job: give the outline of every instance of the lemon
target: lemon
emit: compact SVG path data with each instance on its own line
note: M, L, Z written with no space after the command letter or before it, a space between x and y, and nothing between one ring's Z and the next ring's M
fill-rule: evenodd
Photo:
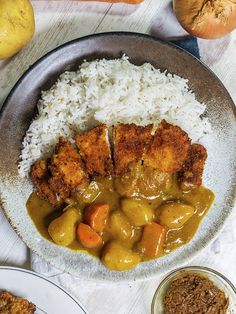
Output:
M20 50L29 42L33 35L35 28L34 13L30 1L26 0L0 0L0 59L5 59L14 55Z

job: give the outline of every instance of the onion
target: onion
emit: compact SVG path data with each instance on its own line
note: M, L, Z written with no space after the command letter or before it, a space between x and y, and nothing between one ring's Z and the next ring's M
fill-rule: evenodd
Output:
M183 28L189 33L195 36L207 39L212 39L221 37L229 33L236 28L236 0L173 0L173 7L177 18Z

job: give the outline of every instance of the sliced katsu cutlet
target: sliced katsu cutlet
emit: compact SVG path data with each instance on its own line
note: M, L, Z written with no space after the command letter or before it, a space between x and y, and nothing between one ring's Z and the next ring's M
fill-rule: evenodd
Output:
M3 314L31 314L35 313L36 309L36 306L32 303L27 300L20 297L15 296L10 293L6 291L2 291L1 293L0 291L0 313Z
M32 165L30 174L32 181L34 184L36 188L38 195L47 201L52 205L56 207L60 206L62 204L62 200L57 195L51 188L48 181L50 174L48 169L49 159L39 159Z
M189 153L188 157L183 166L181 170L178 174L178 179L181 184L182 185L186 187L192 187L190 188L199 187L202 183L202 176L206 159L207 159L207 151L205 147L200 144L192 144L190 147Z
M76 139L76 143L80 154L86 166L88 172L90 176L94 177L95 176L107 176L113 174L113 164L111 156L111 152L108 135L108 128L106 124L102 124L81 135L77 135Z
M129 165L133 162L137 162L141 160L146 148L148 145L151 138L151 133L154 126L151 124L144 127L142 126L138 126L134 124L120 124L115 126L113 130L114 151L114 155L115 175L121 175L129 171Z
M173 173L180 170L188 157L190 146L190 140L186 132L183 131L180 127L172 125L168 123L164 120L162 120L157 129L144 156L144 165L151 167L163 172Z
M68 198L73 190L79 185L84 183L88 180L84 165L77 149L73 147L73 145L62 137L60 137L58 142L55 148L55 152L51 158L51 162L49 166L51 173L51 177L49 180L50 186L52 190L59 194L62 199Z

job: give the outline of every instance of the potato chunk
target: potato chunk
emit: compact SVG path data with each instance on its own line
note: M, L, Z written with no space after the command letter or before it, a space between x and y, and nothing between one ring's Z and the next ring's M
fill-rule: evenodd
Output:
M120 239L121 240L127 240L131 238L132 236L132 228L130 223L127 217L120 211L114 211L111 215L108 225L108 231L115 237Z
M102 259L102 260L106 267L107 267L112 270L116 270L121 271L128 270L134 267L139 263L141 259L139 255L131 250L124 247L120 244L117 242L110 242L105 248L103 252Z
M172 229L181 227L191 218L194 213L195 210L193 206L185 204L178 202L170 202L172 203L168 203L161 205L158 209L159 216L158 218L159 222L167 227Z
M49 234L55 243L59 245L66 246L67 246L73 242L73 241L76 237L76 225L80 217L80 214L76 208L72 207L70 207L59 217L52 221L49 226L48 229Z
M136 226L136 227L145 225L146 224L153 220L153 212L151 208L147 202L146 201L129 198L126 198L121 201L122 210L129 219L132 225Z
M162 172L159 171L150 167L143 166L142 163L130 164L130 172L124 174L120 176L115 178L115 188L117 192L123 196L130 197L134 197L138 195L144 197L144 198L149 197L154 197L159 195L160 191L167 190L171 185L173 181L173 177L171 174Z

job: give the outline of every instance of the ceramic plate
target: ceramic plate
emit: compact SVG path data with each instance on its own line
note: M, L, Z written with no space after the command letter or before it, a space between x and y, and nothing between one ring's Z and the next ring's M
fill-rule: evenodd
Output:
M87 312L79 302L69 293L61 287L39 274L23 269L11 267L0 267L0 291L8 291L15 295L20 297L25 298L29 301L35 304L37 308L35 314L54 314L52 313L63 314L67 313L74 314L86 314Z
M107 33L90 36L75 40L59 47L46 55L32 66L28 70L18 82L7 98L1 113L0 126L0 141L1 145L0 156L0 185L2 206L10 222L18 234L32 250L56 267L78 276L98 280L123 281L145 279L176 267L186 262L203 248L208 245L222 227L233 208L236 191L236 165L235 161L236 151L236 144L235 107L227 91L216 76L196 58L177 47L146 35L131 33ZM213 205L204 219L194 238L189 244L166 256L146 263L142 263L133 270L122 272L116 272L109 270L97 259L83 253L77 253L65 248L57 246L45 240L39 235L27 213L25 206L26 201L33 188L29 180L19 178L17 171L17 164L20 152L22 140L36 112L36 106L41 90L48 89L63 71L76 69L84 59L91 60L98 58L118 58L124 53L128 54L132 63L139 64L150 62L156 67L181 76L188 79L190 88L194 91L199 101L205 103L207 107L206 114L212 125L213 132L204 138L203 144L207 147L209 155L204 174L204 184L215 192L216 198Z

